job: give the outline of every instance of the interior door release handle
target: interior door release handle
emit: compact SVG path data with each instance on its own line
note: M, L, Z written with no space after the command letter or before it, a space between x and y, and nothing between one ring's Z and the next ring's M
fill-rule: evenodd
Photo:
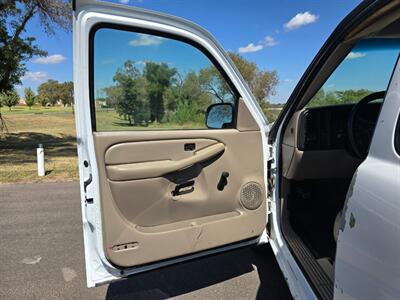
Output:
M172 196L176 196L185 194L190 193L194 191L194 180L193 180L180 184L176 185L175 189L171 192Z
M194 151L196 148L196 144L194 143L187 143L185 144L184 145L184 151Z

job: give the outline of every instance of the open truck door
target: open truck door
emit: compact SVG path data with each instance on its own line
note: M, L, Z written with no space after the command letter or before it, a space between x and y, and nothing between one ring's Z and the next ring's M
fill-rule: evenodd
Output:
M88 287L116 280L133 274L209 254L266 241L267 208L266 181L268 150L266 137L268 126L260 109L237 70L221 47L208 32L185 20L145 10L89 0L74 1L74 64L75 110L78 146L81 198L87 280Z

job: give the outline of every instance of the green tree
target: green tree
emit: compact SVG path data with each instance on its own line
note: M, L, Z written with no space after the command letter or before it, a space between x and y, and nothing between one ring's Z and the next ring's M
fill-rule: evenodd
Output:
M227 83L227 82L222 76L218 69L213 65L209 66L209 67L201 69L199 73L199 80L202 90L209 93L216 101L214 102L233 102L234 98L233 92Z
M268 71L260 69L255 62L248 61L243 57L241 55L230 52L227 53L243 77L258 102L264 111L265 113L269 107L268 98L275 93L275 90L278 83L278 76L276 71ZM200 70L199 77L202 89L212 95L215 101L222 102L230 102L235 99L232 90L227 83L227 82L216 67L212 65L212 66Z
M307 105L309 107L321 106L334 105L347 104L352 103L356 103L366 96L372 93L372 91L365 89L359 89L357 90L351 89L340 91L331 91L325 92L322 87L314 96Z
M240 55L231 52L227 52L229 56L234 63L237 68L248 85L253 94L260 105L260 106L265 108L269 97L275 94L275 89L279 82L278 75L276 71L269 71L260 69L255 62L250 62Z
M308 106L317 106L324 105L325 97L325 93L324 89L321 88L314 96L311 101L312 102L309 102Z
M105 94L105 99L107 107L112 107L110 108L116 107L117 103L122 99L123 92L120 86L110 86L102 89Z
M147 84L145 78L141 75L139 70L135 67L133 61L128 60L124 64L123 68L119 68L113 78L121 92L121 96L116 104L116 111L122 116L126 117L129 121L129 125L147 125L150 116L149 103L146 98L146 88Z
M39 102L42 107L46 107L49 102L47 97L42 95L38 95L37 98L38 104Z
M205 111L212 102L212 96L208 92L203 90L200 77L193 71L188 73L183 80L178 76L179 80L172 86L165 90L164 94L165 104L167 112L167 121L182 124L189 122L204 123Z
M39 19L42 27L47 34L54 34L56 28L69 29L71 24L71 18L70 1L62 0L8 0L6 1L0 1L0 68L1 72L0 77L0 92L12 91L14 85L21 83L21 77L25 74L26 70L25 62L35 56L45 56L47 53L38 47L35 43L36 38L32 36L26 36L25 31L28 22L36 15Z
M233 102L235 98L232 90L217 68L212 65L202 69L198 72L191 71L183 77L175 68L171 68L164 63L147 62L142 73L134 66L133 61L127 61L123 68L119 69L114 77L115 85L101 89L108 107L115 107L119 115L129 120L130 125L150 122L169 122L178 123L182 125L189 122L198 123L204 123L205 113L210 104L217 102ZM278 81L276 73L260 70L255 63L249 62L239 56L234 56L241 70L255 93L263 107L268 105L267 99L273 92Z
M72 81L69 81L59 84L58 91L59 89L59 96L64 106L71 106L74 102L74 88L73 83Z
M366 96L372 93L372 91L367 89L360 89L356 90L350 89L351 90L337 91L335 93L339 102L343 104L350 103L355 103L357 102Z
M24 92L25 98L25 102L29 109L34 105L36 101L36 97L32 89L28 87L29 88L25 88Z
M175 68L171 68L165 63L161 63L147 62L144 69L144 76L146 79L148 84L147 87L147 92L149 100L150 110L150 120L153 122L161 122L163 119L165 111L164 102L164 92L167 88L171 86L173 77L177 72Z
M11 108L19 103L19 96L15 90L11 90L13 91L3 92L1 95L1 101L3 105L8 106L10 111L11 111Z
M50 103L53 107L60 100L61 100L62 95L61 86L58 81L50 79L48 81L43 83L39 85L38 90L38 95L41 97L47 98L49 104Z

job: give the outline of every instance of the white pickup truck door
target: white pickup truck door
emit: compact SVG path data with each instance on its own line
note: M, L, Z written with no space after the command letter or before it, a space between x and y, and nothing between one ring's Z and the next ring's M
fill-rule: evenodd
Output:
M130 275L195 257L256 243L266 238L265 230L267 221L266 181L268 149L266 144L267 124L260 109L238 72L222 49L208 32L182 19L147 11L109 3L82 0L74 2L74 64L75 108L81 189L81 197L87 281L89 287L112 281ZM200 72L209 73L208 94L198 86L179 101L162 102L162 111L154 109L153 101L161 101L152 89L152 79L147 78L149 67L167 70L174 74L168 84L170 100L180 81L184 89L185 80L192 75L192 85L199 77ZM190 122L174 122L180 104L182 113L186 105L197 105L196 113L202 120L194 124L190 118L194 111L192 107L186 115ZM120 92L112 99L112 90ZM190 104L188 98L200 102ZM204 63L206 67L200 69L199 62ZM224 122L219 125L222 113ZM219 104L211 109L211 104Z

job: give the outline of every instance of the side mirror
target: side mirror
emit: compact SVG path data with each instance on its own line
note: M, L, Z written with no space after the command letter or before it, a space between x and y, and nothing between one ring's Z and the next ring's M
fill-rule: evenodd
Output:
M207 128L213 129L232 128L233 126L233 120L234 108L232 104L228 103L218 103L212 105L208 107L206 114L206 124Z

